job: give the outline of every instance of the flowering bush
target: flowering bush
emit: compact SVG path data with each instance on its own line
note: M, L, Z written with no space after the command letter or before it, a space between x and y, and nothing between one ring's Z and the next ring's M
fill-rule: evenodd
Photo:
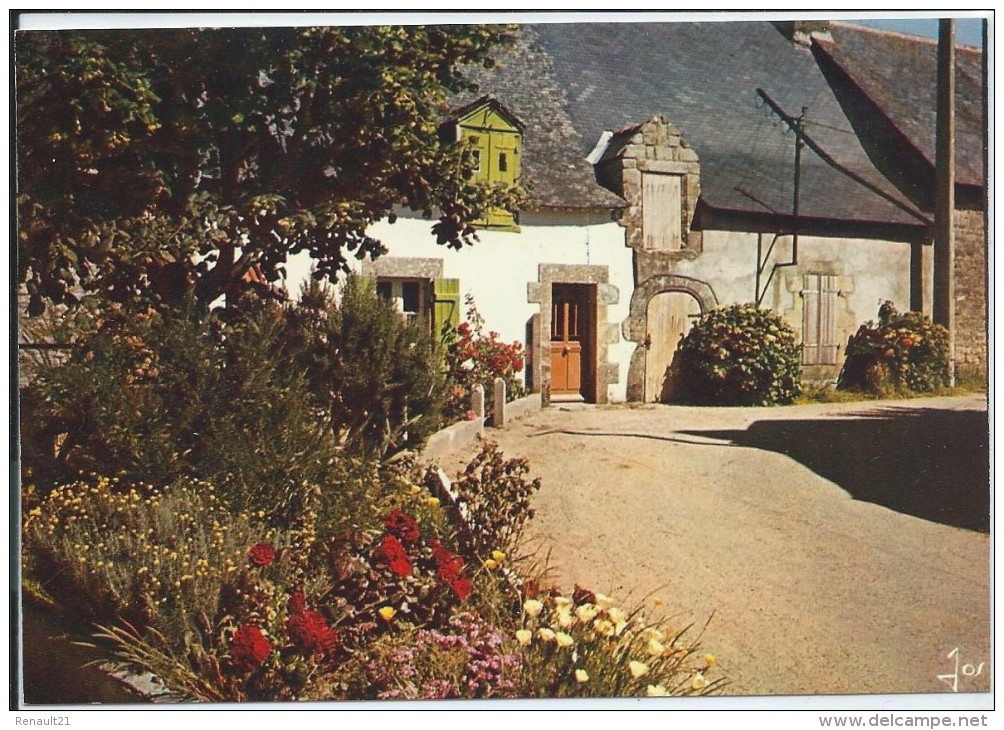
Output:
M456 330L446 332L444 337L447 347L446 367L448 380L451 386L448 394L445 411L448 419L454 421L466 418L472 388L479 384L484 387L486 412L490 413L494 406L494 381L498 376L505 381L507 402L525 396L525 388L522 375L525 361L523 346L518 341L508 344L499 341L497 332L491 331L485 334L485 320L477 309L472 295L468 294L465 299L467 307L467 321L461 323Z
M658 622L646 623L639 609L629 612L616 605L609 597L578 588L570 598L555 591L526 598L522 605L521 621L513 636L523 652L520 696L561 697L593 697L703 695L717 691L725 682L721 679L709 679L715 660L712 655L699 655L699 642L686 639L687 629L676 631Z
M891 392L931 392L950 385L949 352L949 333L943 326L933 324L927 316L918 312L898 313L892 302L887 301L880 307L878 324L871 322L862 325L848 341L845 362L838 380L838 388L846 390L863 390L879 395Z
M515 552L525 525L535 515L529 500L541 486L540 479L528 480L529 464L525 458L506 459L496 443L491 441L484 441L479 452L470 462L454 484L460 514L454 520L460 523L458 537L466 553L484 560L490 557L493 551ZM435 472L428 472L425 480L434 491L439 480Z
M734 304L703 313L680 343L670 371L670 400L709 405L733 405L752 406L790 403L800 392L801 353L794 332L780 317L753 304Z
M505 636L498 630L473 613L463 612L454 615L444 627L436 629L407 630L378 642L364 661L365 684L359 687L359 697L367 699L432 699L512 697L518 685L521 662L520 653L507 651Z

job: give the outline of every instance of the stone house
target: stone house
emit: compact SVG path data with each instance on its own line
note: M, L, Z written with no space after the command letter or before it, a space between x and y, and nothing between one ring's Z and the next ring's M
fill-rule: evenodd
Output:
M760 22L548 24L521 26L517 44L500 56L495 70L473 69L481 97L457 100L444 122L455 138L477 145L486 180L521 179L529 184L534 205L515 217L495 216L484 222L475 248L457 252L435 246L427 222L403 213L395 224L380 223L372 232L389 247L390 255L357 265L410 315L426 317L431 324L459 316L463 294L472 293L491 330L529 345L528 386L549 398L573 397L592 402L658 400L678 341L699 313L720 304L755 301L780 313L801 337L806 379L833 379L839 371L844 344L861 323L875 318L881 301L930 312L933 263L930 183L933 155L934 43L842 24L805 25ZM983 96L977 51L960 50L960 94L958 294L960 359L965 362L986 363L985 192L982 156ZM924 93L901 93L895 79L912 68Z

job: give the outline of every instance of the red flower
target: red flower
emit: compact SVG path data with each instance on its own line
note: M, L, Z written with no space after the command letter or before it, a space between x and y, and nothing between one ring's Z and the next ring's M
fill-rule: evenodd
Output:
M303 614L306 610L304 594L302 590L297 590L292 593L287 606L288 615L296 615Z
M397 538L391 535L385 536L381 545L377 552L379 557L386 562L391 571L401 577L407 577L412 575L412 566L409 560L402 544Z
M458 331L462 336L466 337L471 334L471 330L469 324L466 322L461 322L458 327Z
M523 359L519 357L514 357L512 360L512 368L514 372L518 372L522 370L524 365Z
M287 620L286 627L290 640L296 649L301 653L308 656L319 653L329 653L335 648L337 641L337 634L328 624L326 620L318 611L308 610L291 616Z
M592 604L596 603L596 597L594 592L576 584L572 596L575 605Z
M232 666L237 672L244 673L250 672L262 665L271 652L271 645L258 627L250 624L239 627L232 638L230 657Z
M914 343L911 338L903 338L900 343L902 347L907 348L912 347Z
M465 419L469 421L473 421L478 417L475 411L471 409L468 409L465 414Z
M384 523L385 528L389 533L405 543L413 543L418 540L420 534L417 522L411 517L400 510L396 509L391 511Z
M437 540L432 540L433 553L433 557L437 565L437 576L445 583L451 583L460 578L460 574L464 567L464 562L463 558L452 553Z
M249 560L254 565L262 567L270 565L274 561L276 549L269 543L258 543L251 548L249 552Z
M459 598L460 601L465 601L470 594L473 587L471 581L464 577L460 577L450 583L450 586L455 595Z

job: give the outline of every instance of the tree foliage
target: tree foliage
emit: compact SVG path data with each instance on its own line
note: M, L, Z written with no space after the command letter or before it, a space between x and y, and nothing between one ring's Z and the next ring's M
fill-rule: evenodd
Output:
M462 146L440 141L437 127L449 96L474 90L461 73L466 65L492 66L491 50L513 39L507 26L451 26L269 28L22 32L15 42L18 175L18 280L28 286L31 313L41 312L47 301L72 305L82 291L94 291L111 301L144 307L194 293L204 305L233 290L252 270L269 283L280 280L287 257L305 251L315 259L319 278L347 268L348 257L379 256L386 248L366 232L373 222L393 218L398 205L438 219L432 230L438 242L458 248L475 238L471 222L493 207L515 209L522 201L521 191L474 183L472 161Z

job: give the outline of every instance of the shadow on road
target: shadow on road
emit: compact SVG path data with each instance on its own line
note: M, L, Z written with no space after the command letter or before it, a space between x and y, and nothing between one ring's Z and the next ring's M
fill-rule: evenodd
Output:
M990 488L989 484L988 413L980 411L898 408L885 408L849 414L847 418L806 420L768 420L752 423L746 430L724 431L681 431L689 435L728 440L732 443L785 454L848 491L856 499L877 504L927 520L976 531L989 532Z

